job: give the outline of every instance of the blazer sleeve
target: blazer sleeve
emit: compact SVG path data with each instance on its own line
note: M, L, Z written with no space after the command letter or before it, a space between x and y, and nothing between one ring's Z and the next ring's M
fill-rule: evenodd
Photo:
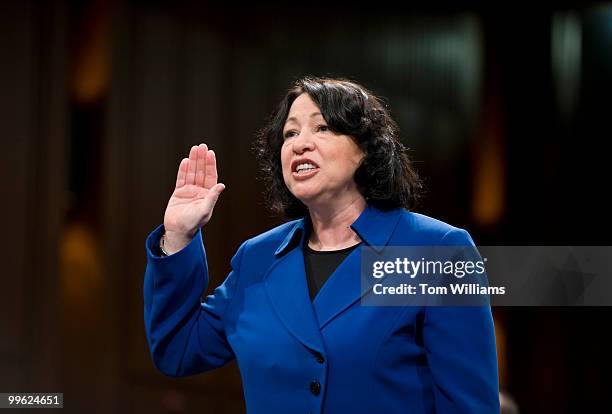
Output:
M144 320L147 339L152 359L157 369L166 375L174 377L192 375L222 366L235 357L226 337L223 316L233 297L239 275L240 264L246 241L231 260L232 270L224 282L218 287L204 300L200 299L209 282L205 248L202 242L202 235L200 230L190 243L180 251L167 257L161 257L156 254L159 240L164 231L162 225L150 234L146 241L147 263L144 279Z
M497 357L496 351L494 325L490 306L430 306L425 308L423 327L423 339L434 382L434 393L436 412L448 414L454 413L489 414L500 413ZM473 242L467 231L460 229L453 229L444 236L443 244L462 246L474 246Z

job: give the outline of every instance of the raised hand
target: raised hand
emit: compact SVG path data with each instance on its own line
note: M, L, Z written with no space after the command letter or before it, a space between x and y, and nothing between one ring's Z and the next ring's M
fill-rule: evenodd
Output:
M225 185L217 182L217 171L215 153L204 144L191 147L189 157L182 160L179 167L175 188L166 208L164 219L165 234L164 239L164 249L171 254L177 252L188 244L199 228L203 226L210 220L215 205L221 192L225 189Z

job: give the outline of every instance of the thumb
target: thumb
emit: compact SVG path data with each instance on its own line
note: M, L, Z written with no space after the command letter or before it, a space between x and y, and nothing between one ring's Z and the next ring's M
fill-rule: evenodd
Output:
M210 189L208 196L206 198L205 202L210 208L214 207L214 205L217 201L220 195L224 190L225 189L225 185L221 183L218 183Z
M211 190L215 195L217 199L220 195L225 189L225 185L223 183L219 183L217 184L211 188Z
M219 183L212 187L209 193L205 198L202 205L203 209L204 216L203 217L203 221L200 225L200 227L204 225L209 221L211 217L216 203L220 195L225 188L225 184Z

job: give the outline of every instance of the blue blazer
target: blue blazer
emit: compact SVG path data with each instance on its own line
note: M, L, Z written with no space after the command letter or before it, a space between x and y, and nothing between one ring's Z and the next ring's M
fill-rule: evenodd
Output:
M301 219L284 224L244 242L231 261L232 270L224 282L204 300L200 299L209 281L205 251L200 233L181 251L168 257L156 257L156 246L164 230L161 225L147 239L148 262L144 282L144 316L147 337L154 365L168 376L187 376L217 368L236 358L241 374L247 411L252 414L289 413L388 413L499 413L498 378L494 328L490 307L377 307L360 305L360 249L355 249L336 270L311 303L306 279L302 246L308 221ZM426 216L400 209L384 212L369 205L351 227L368 246L425 245L474 245L466 231Z

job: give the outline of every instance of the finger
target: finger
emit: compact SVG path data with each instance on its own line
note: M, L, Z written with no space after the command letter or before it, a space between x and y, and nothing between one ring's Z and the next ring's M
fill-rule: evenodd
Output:
M210 188L216 185L218 178L216 162L216 156L213 150L209 150L207 156L206 174L205 181L205 187Z
M183 158L179 166L175 188L179 188L185 185L185 182L189 163L189 159L187 158Z
M186 178L185 184L187 185L196 183L195 182L195 175L197 163L197 146L193 146L190 151L189 156L189 165L187 173Z
M206 160L207 146L204 144L200 144L197 149L197 160L195 180L195 184L198 186L204 186L206 166Z

